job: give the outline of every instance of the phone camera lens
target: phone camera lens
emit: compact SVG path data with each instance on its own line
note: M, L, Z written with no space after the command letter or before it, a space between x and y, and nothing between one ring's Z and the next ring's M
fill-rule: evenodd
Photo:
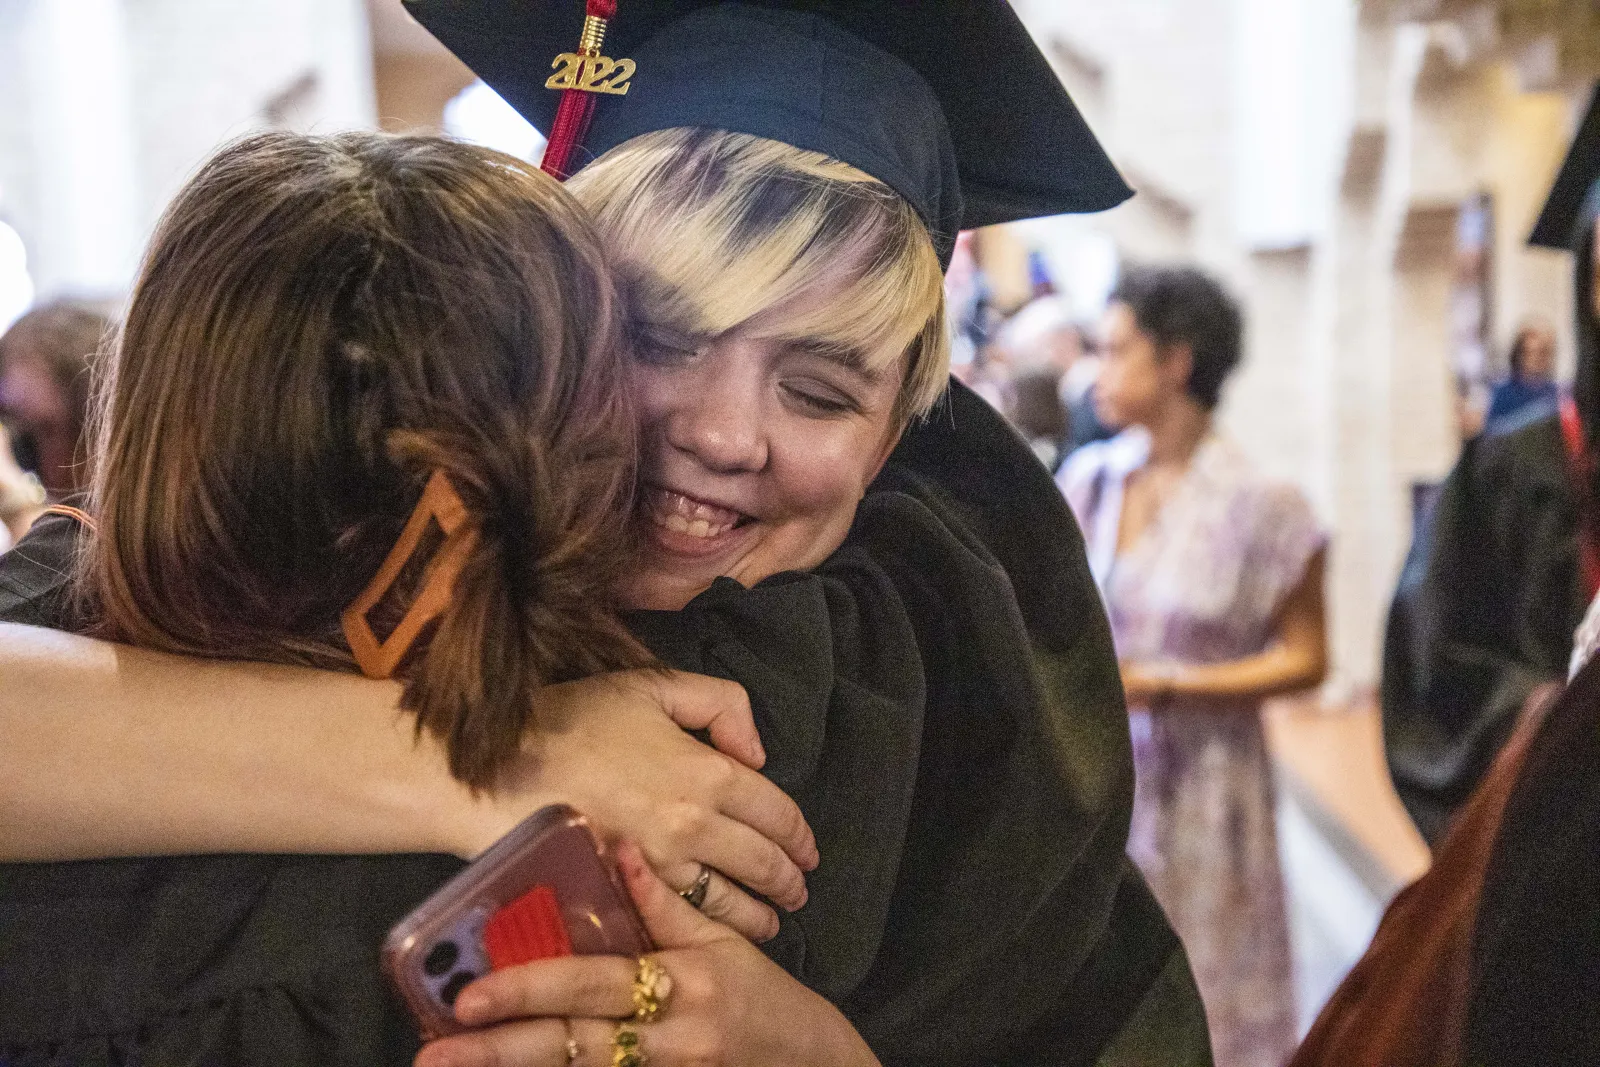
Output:
M441 941L432 948L424 959L423 968L426 974L435 977L448 973L458 960L460 955L459 947L452 941Z
M478 976L469 971L458 971L449 978L440 991L440 998L446 1006L453 1006L461 991Z

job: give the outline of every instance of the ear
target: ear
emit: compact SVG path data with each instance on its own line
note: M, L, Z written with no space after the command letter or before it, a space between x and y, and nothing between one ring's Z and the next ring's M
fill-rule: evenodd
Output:
M870 477L867 480L867 484L871 484L881 473L883 467L903 436L905 425L903 424L887 434L873 465Z
M1160 352L1160 364L1162 372L1179 390L1186 391L1193 372L1193 346L1188 342L1177 342L1161 347Z

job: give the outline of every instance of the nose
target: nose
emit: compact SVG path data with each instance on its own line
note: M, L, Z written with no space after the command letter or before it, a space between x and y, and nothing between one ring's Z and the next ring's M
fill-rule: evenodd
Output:
M758 373L757 360L737 358L738 353L721 353L734 358L707 359L701 373L686 376L677 382L681 389L666 420L665 433L669 446L694 458L707 469L722 474L753 473L765 468L768 458L768 443L765 431L762 398L763 376Z

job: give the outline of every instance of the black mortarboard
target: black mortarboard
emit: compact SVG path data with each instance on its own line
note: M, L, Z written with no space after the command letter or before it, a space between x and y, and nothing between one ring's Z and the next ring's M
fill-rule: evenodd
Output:
M712 127L770 138L841 159L884 182L912 203L929 227L942 260L947 263L957 230L1032 217L1109 209L1132 195L1026 30L1005 0L746 0L620 0L605 43L606 54L638 63L627 95L601 97L584 148L591 158L637 135L682 126ZM555 55L572 51L585 23L581 0L406 0L415 17L534 125L548 132L561 94L544 87Z
M1562 250L1571 250L1582 226L1593 219L1600 205L1591 201L1600 196L1600 87L1597 87L1587 112L1554 185L1548 201L1530 238L1530 244Z

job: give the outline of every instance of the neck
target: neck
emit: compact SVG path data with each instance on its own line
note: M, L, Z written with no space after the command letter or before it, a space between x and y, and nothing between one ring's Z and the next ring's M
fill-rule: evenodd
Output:
M1150 436L1149 466L1184 466L1188 463L1211 427L1211 413L1186 395L1167 403L1157 417L1145 424Z

